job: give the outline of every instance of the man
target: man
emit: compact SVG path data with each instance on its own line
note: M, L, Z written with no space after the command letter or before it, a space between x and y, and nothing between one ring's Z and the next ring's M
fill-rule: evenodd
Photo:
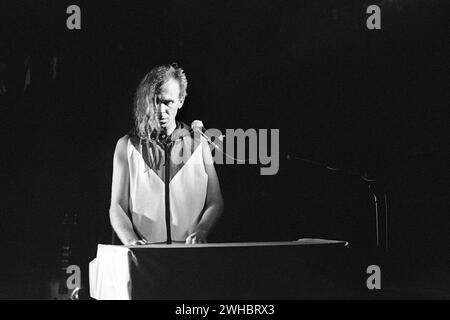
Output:
M176 120L177 111L182 107L186 96L187 81L183 70L177 64L156 66L140 82L135 96L134 111L135 127L133 131L118 140L114 155L110 216L111 225L124 245L136 245L150 243L161 243L184 242L188 244L205 243L209 233L223 211L223 200L217 175L214 167L211 153L206 140L185 124Z

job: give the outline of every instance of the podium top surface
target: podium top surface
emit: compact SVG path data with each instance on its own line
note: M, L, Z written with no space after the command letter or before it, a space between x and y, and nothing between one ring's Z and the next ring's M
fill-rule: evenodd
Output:
M154 249L187 248L218 248L241 247L256 247L279 246L294 246L317 245L337 245L347 247L350 242L339 240L315 239L309 238L306 238L293 241L259 242L243 242L221 243L191 244L186 244L182 242L173 242L172 244L160 243L155 243L146 245L124 246L131 249L141 249L150 248Z

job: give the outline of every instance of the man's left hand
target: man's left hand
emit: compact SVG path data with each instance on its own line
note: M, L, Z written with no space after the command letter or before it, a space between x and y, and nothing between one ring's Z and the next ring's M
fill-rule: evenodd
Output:
M205 231L201 230L198 230L189 235L186 239L186 244L194 244L207 243L206 238L207 235Z

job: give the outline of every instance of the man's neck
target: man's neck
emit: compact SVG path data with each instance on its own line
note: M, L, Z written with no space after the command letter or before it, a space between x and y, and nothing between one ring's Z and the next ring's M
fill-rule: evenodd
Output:
M176 128L176 122L174 122L171 127L169 127L166 131L166 135L169 136L171 135Z

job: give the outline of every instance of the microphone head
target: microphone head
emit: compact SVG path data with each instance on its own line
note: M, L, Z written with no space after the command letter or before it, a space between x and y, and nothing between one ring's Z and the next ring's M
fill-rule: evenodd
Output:
M204 128L202 121L198 120L194 120L191 125L192 130L197 131L202 131Z

